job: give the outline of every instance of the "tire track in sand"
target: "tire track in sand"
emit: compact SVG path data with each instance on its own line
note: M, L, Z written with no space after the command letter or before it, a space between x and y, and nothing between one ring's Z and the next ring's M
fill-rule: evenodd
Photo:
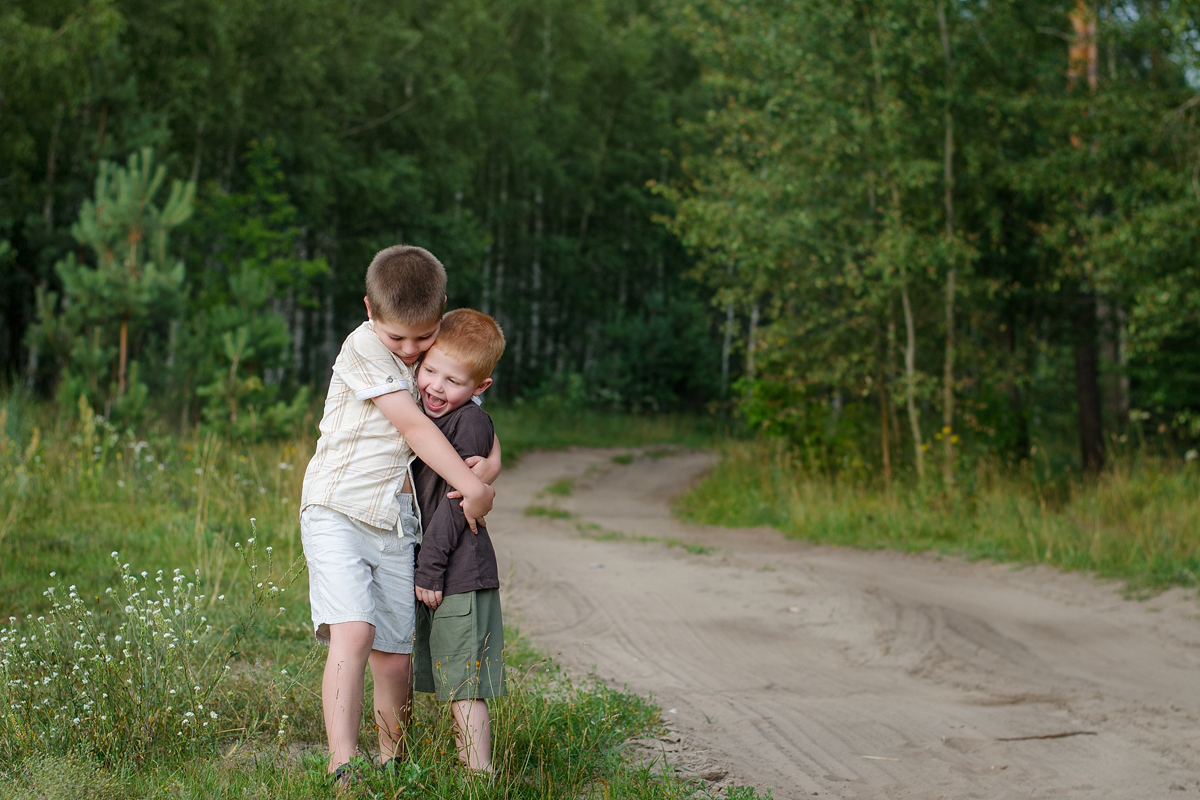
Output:
M508 613L543 647L561 653L560 662L658 699L673 735L658 743L673 765L719 784L738 781L772 789L774 797L915 798L1182 798L1200 791L1200 606L1180 589L1142 603L1123 600L1116 588L1079 575L915 555L819 547L785 540L773 530L685 526L670 517L669 500L717 461L712 454L688 452L618 466L610 459L619 449L530 454L501 478L491 526L501 564ZM673 539L718 548L706 556L656 543L584 538L573 521L524 516L523 511L549 483L574 478L576 491L559 505L606 531ZM1096 733L1048 740L997 741L1068 731Z

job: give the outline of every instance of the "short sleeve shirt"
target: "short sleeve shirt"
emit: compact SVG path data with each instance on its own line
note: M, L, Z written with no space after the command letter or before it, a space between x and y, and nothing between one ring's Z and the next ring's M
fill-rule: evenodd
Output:
M396 525L399 509L394 497L402 487L413 457L409 444L372 400L393 391L408 391L419 404L414 372L384 345L368 320L347 337L335 362L320 427L321 434L305 474L300 511L311 505L321 505L373 526L388 529Z

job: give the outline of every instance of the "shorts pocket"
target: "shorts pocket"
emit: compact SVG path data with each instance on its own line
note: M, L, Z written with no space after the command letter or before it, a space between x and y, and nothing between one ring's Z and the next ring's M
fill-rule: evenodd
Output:
M474 592L455 594L444 597L442 602L434 613L434 619L440 619L446 617L459 617L469 615L473 606Z
M433 657L452 655L474 651L474 591L446 596L433 615L430 634L430 650Z

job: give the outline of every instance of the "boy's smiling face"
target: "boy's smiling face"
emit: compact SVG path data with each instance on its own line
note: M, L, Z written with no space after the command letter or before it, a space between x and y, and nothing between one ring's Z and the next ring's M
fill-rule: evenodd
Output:
M471 376L468 369L441 349L434 348L427 353L418 371L417 384L425 411L428 417L439 418L462 406L474 396L482 394L492 383L491 377L477 383Z
M392 321L385 321L375 318L369 300L365 299L368 316L373 322L374 332L385 346L408 366L413 366L423 353L433 345L441 324L440 318L432 322L415 325Z

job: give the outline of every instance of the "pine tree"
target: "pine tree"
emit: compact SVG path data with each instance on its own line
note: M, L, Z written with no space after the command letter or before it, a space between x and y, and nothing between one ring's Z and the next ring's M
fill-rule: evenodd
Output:
M167 255L170 230L190 218L196 185L173 180L166 202L160 207L154 201L166 178L166 167L154 164L150 147L130 156L126 168L102 161L95 183L94 199L83 201L78 221L70 229L75 240L91 250L96 265L83 264L70 254L55 266L63 285L63 306L68 327L76 341L89 341L89 347L75 349L70 359L71 372L81 372L95 390L99 390L105 369L110 369L112 335L117 337L116 387L105 406L126 396L131 338L145 322L180 306L184 276L184 263Z

